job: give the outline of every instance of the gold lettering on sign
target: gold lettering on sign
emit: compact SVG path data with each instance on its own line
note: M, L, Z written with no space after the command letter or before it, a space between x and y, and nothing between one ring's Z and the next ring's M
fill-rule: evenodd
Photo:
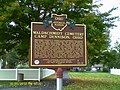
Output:
M83 33L75 32L65 32L65 35L72 35L79 36L83 36Z
M64 20L64 18L62 17L55 17L55 20Z
M70 39L70 37L68 36L61 36L53 35L49 35L49 38L53 38L53 39L57 38L62 39Z
M62 35L62 32L49 32L49 35Z
M83 39L83 36L75 36L71 37L74 39Z
M83 41L81 40L51 40L47 39L49 40L41 39L35 39L34 48L35 52L34 54L35 58L78 58L83 57Z
M64 26L65 24L65 22L53 22L55 26Z
M34 38L39 38L37 39L42 38L56 39L83 39L83 35L85 35L83 33L75 32L56 32L42 31L33 31Z
M47 61L47 63L57 63L58 64L67 63L71 64L72 63L72 59L50 59L45 61Z
M46 35L36 35L35 33L34 38L46 38L48 36Z

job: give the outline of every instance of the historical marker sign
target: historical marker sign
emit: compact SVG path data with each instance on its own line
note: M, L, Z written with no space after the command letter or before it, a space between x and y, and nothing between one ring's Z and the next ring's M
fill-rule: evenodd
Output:
M32 22L31 25L31 55L30 66L33 67L66 67L81 66L85 66L87 65L86 44L86 29L85 25L80 24L76 24L74 28L75 29L71 29L68 25L68 21L67 23L65 20L67 17L67 15L59 15L53 14L52 16L52 20L50 26L46 27L45 26L42 22Z

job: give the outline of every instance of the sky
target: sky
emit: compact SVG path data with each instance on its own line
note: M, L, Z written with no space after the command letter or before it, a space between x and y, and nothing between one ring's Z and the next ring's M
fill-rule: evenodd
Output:
M112 16L120 16L120 0L94 0L94 2L97 1L96 3L98 4L101 3L104 5L98 9L102 12L102 13L108 11L112 8L114 7L118 7L118 9L112 12ZM111 45L114 46L114 44L117 40L120 44L120 20L116 20L114 24L118 26L116 27L115 27L112 29L110 29L110 33L111 39L112 40Z

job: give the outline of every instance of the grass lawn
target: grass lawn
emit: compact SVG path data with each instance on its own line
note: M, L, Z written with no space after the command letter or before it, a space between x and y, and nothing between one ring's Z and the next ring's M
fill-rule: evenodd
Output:
M22 86L26 86L37 85L41 85L43 83L36 81L25 81L21 82L15 81L0 81L0 88L7 87L11 87Z
M98 73L82 72L69 72L69 75L71 79L70 78L70 83L67 83L69 84L63 86L63 90L120 90L120 75L114 75L107 73ZM11 81L0 81L0 88L5 87L14 87L18 86L31 85L29 86L34 85L42 85L43 82L31 81L33 82L27 81L29 82L25 81L23 82ZM55 75L52 75L54 76L52 76L50 77L55 78ZM66 80L64 81L68 82L69 80L68 81Z
M93 73L87 72L89 73L85 72L83 73L81 72L69 72L70 78L71 78L73 82L67 86L63 88L65 89L63 90L120 90L120 76L116 75L112 75L108 73Z

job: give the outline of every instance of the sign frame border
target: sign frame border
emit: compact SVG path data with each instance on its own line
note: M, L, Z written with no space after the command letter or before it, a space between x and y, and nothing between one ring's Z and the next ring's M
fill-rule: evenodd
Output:
M44 64L40 65L33 65L32 62L32 57L33 59L32 55L33 47L32 49L33 45L32 46L33 42L32 40L33 40L32 36L33 38L32 34L33 30L33 23L36 24L42 24L43 26L43 22L31 22L31 32L30 45L30 64L29 62L31 68L32 67L51 67L49 68L53 67L51 68L60 67L74 67L87 66L88 65L88 61L87 58L88 60L87 56L87 52L86 39L86 25L84 24L75 24L75 26L84 26L84 43L85 47L84 45L85 49L84 47L85 53L84 51L85 57L84 56L85 62L85 64L64 64L63 65L61 64L57 65L55 64L56 65L52 64L47 65L49 64L46 64L42 65Z

